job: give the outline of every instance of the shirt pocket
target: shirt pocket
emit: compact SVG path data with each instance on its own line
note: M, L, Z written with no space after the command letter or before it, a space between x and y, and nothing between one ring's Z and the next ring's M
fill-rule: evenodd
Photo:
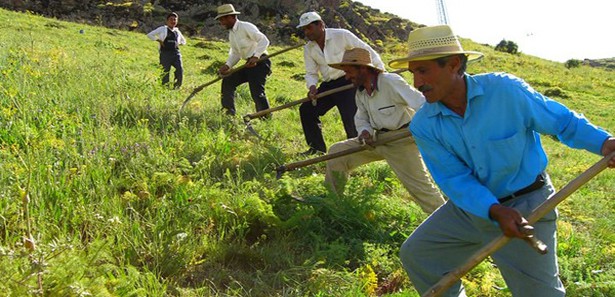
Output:
M380 107L377 109L379 114L383 116L390 116L394 114L396 110L395 105L390 105L386 106Z
M486 144L485 153L487 157L486 164L489 164L492 168L492 172L497 172L506 173L507 175L516 174L522 163L525 150L526 139L524 134L518 131L512 135L504 138L488 140Z

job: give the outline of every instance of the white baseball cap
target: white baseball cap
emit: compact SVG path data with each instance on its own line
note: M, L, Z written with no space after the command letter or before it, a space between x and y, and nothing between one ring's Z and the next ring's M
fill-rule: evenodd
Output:
M303 14L302 14L300 18L300 22L298 26L295 28L300 28L305 26L313 22L322 20L319 14L315 12L307 12Z

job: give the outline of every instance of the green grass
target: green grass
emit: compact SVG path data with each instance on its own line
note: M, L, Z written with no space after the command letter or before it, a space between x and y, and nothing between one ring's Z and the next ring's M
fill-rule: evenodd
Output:
M184 88L173 91L159 86L156 44L140 34L53 20L31 15L0 10L4 28L0 32L0 291L6 296L367 296L378 294L393 296L417 296L400 265L397 255L400 244L425 217L384 163L374 163L354 171L344 196L330 195L323 186L324 163L287 173L279 181L275 177L276 166L301 159L296 154L305 149L297 107L275 113L271 121L252 120L263 141L247 133L240 118L229 118L220 113L220 84L214 84L197 95L180 115L177 110L193 88L215 78L215 70L226 58L228 44L190 37L182 51L185 68ZM612 296L615 292L615 252L613 182L615 174L611 170L600 175L560 205L559 255L562 278L570 296ZM615 129L615 73L588 67L566 69L563 64L521 55L513 56L464 40L465 48L485 52L486 59L470 66L469 72L506 71L523 77L539 91L560 94L555 98L587 116L593 123L611 130ZM266 86L272 107L305 97L302 50L295 50L274 58L273 73ZM559 189L600 158L567 148L545 136L544 143L550 157L549 173ZM497 271L486 261L464 278L470 296L508 296ZM335 110L323 117L327 143L332 144L345 134ZM237 106L239 115L255 112L246 85L238 89ZM385 62L405 54L405 44L389 44L383 56ZM23 238L31 237L37 246L27 245ZM285 48L273 45L271 52Z

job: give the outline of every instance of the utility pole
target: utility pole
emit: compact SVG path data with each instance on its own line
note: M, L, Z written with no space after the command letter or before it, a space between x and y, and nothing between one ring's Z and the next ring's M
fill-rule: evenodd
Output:
M444 25L449 24L448 15L446 8L446 6L444 0L436 0L436 4L438 9L438 18L439 24Z

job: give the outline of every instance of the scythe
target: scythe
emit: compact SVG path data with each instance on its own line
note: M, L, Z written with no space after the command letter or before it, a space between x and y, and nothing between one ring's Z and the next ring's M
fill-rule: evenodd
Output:
M217 78L207 83L201 85L195 88L184 101L179 111L181 113L189 101L198 93L206 87L215 83L241 70L246 67L246 63L240 66L229 71L226 75L217 77ZM299 44L297 45L283 49L279 51L266 56L263 56L258 59L257 63L289 51L300 47L305 44Z
M250 122L253 119L262 117L267 115L273 112L289 108L291 107L312 100L308 97L304 97L304 98L284 104L280 106L275 107L263 110L250 114L244 115L243 119L246 126L246 129L259 138L261 138L259 134L255 131ZM314 98L318 99L343 91L348 90L354 87L352 84L350 84L336 88L317 94ZM399 74L408 70L409 69L400 69L391 73Z

